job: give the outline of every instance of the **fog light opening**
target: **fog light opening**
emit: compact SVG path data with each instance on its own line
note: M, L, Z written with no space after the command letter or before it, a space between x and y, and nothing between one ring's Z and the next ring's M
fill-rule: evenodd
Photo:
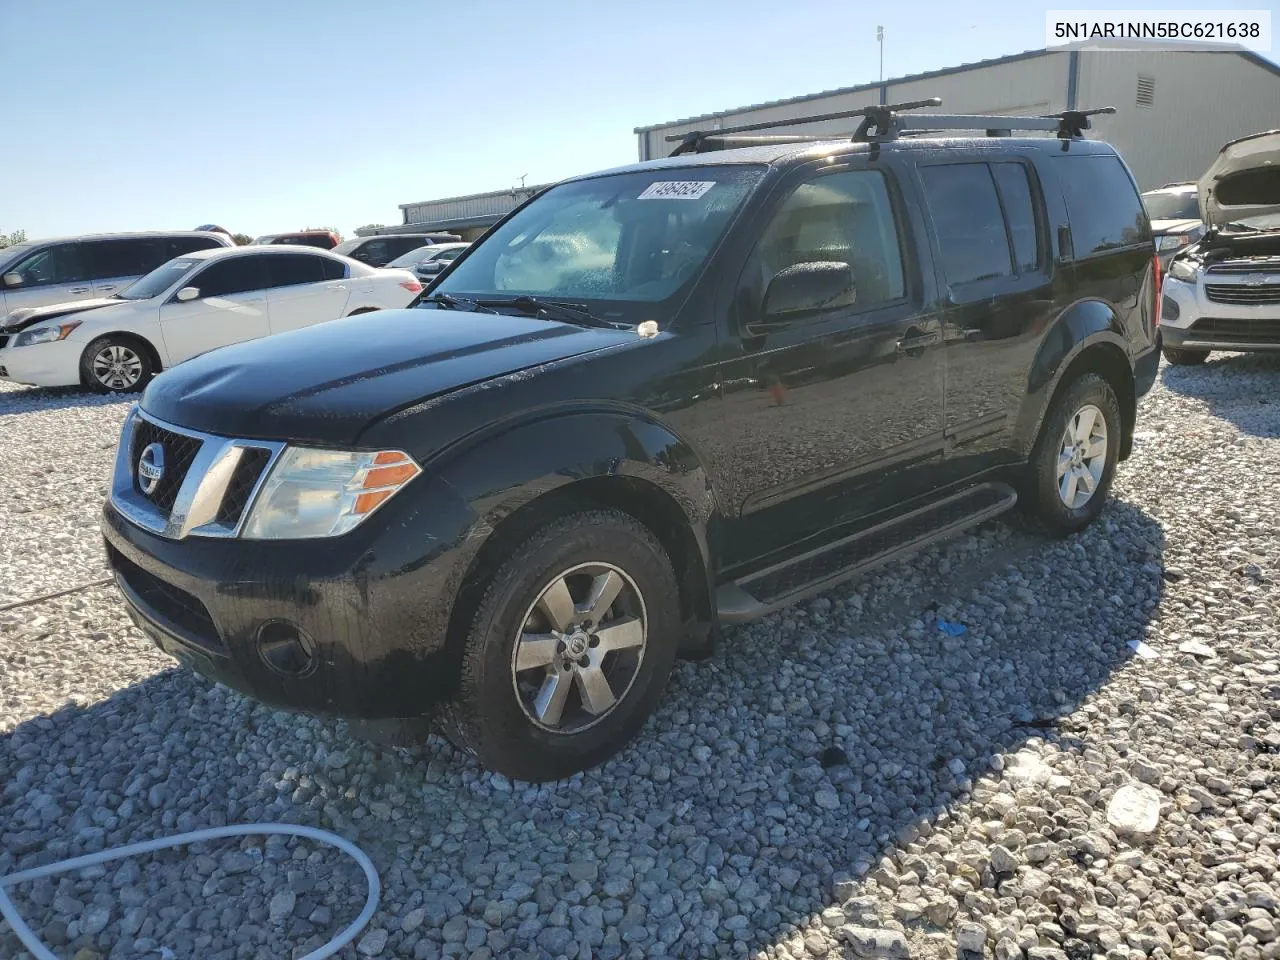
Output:
M268 668L279 675L292 678L304 677L313 671L315 664L315 644L308 634L289 621L275 620L264 623L258 630L257 643L259 655Z

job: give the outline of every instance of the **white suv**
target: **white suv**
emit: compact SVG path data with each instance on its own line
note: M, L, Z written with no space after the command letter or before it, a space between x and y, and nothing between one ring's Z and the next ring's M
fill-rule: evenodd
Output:
M82 236L31 241L0 249L0 320L14 310L109 296L173 258L203 250L235 246L230 238L220 233L197 231L175 231Z
M1163 286L1160 321L1164 357L1172 364L1202 364L1212 350L1252 352L1280 350L1280 131L1272 131L1226 143L1198 185L1200 213L1208 229L1202 239L1173 260Z

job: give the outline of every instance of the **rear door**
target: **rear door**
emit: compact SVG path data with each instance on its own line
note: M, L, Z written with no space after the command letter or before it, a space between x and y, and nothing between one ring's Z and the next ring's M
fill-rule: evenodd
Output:
M1053 267L1048 250L1043 193L1033 163L1020 157L1002 156L997 162L958 158L920 166L918 170L929 215L938 285L943 292L946 371L946 445L952 479L961 479L1014 457L1016 418L1027 392L1027 379L1044 330L1053 318Z
M161 307L160 316L163 337L171 365L221 346L266 337L270 332L267 303L268 276L264 262L269 254L248 254L216 260L190 279L188 284L199 289L199 298L182 303L173 298Z
M344 276L346 268L339 262L317 254L290 252L265 257L270 284L267 294L271 332L277 333L335 319L344 315L350 294L350 285Z
M5 306L7 311L92 298L93 290L81 253L82 244L78 241L51 244L29 254L5 269Z
M95 296L101 297L110 296L169 259L167 241L162 238L117 238L83 242L82 249L89 277L93 284Z

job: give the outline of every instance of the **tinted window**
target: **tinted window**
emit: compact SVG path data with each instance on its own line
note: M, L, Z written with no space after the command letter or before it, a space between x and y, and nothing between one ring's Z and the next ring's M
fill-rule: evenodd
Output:
M326 279L322 258L304 254L283 254L266 258L267 267L270 278L270 286L276 287L320 282Z
M938 241L944 274L949 284L959 284L1011 275L1013 271L1008 240L994 181L987 165L979 162L930 166L920 170L927 200Z
M998 163L991 166L992 171L998 186L1013 252L1015 267L1018 272L1034 271L1040 262L1036 207L1029 178L1030 174L1027 167L1019 163Z
M414 249L422 245L421 238L406 237L388 241L388 248L392 258L397 257Z
M169 258L180 256L193 252L223 246L212 238L200 237L174 237L167 241Z
M757 251L762 291L777 272L796 264L825 261L849 263L856 288L845 303L832 303L833 307L856 305L861 309L903 297L904 283L898 232L884 178L879 172L853 171L820 177L797 188L778 209L764 233Z
M47 247L16 263L5 271L19 273L22 277L22 287L35 287L86 281L79 244L71 243Z
M438 261L449 262L456 258L465 251L461 248L454 248L441 251L433 258Z
M237 256L214 263L191 279L189 284L199 288L201 298L218 297L239 293L264 289L269 285L263 262L265 256Z
M321 262L325 280L336 280L345 278L347 274L347 266L340 261L326 257L316 258Z
M165 243L158 239L121 239L90 242L82 245L82 254L85 260L90 279L102 279L144 275L165 261Z
M1074 256L1081 257L1119 247L1151 242L1149 222L1139 196L1126 170L1119 159L1113 156L1055 157L1054 170L1060 180L1068 211Z
M384 264L394 258L395 254L390 249L387 241L380 239L368 241L349 254L353 258L376 266Z
M1194 191L1154 191L1141 195L1149 217L1153 220L1178 220L1183 219L1198 220L1200 216L1198 204L1198 193Z

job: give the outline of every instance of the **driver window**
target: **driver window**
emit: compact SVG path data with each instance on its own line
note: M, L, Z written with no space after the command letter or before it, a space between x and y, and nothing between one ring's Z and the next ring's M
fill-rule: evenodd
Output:
M79 244L61 244L46 248L33 254L11 268L8 272L21 274L23 287L37 287L85 281L85 274L79 253Z
M818 177L801 185L782 203L763 233L755 258L759 269L759 293L761 297L771 279L784 268L807 262L844 262L850 266L854 281L853 293L843 302L831 306L866 309L904 297L904 277L898 231L884 178L879 171L850 171Z

